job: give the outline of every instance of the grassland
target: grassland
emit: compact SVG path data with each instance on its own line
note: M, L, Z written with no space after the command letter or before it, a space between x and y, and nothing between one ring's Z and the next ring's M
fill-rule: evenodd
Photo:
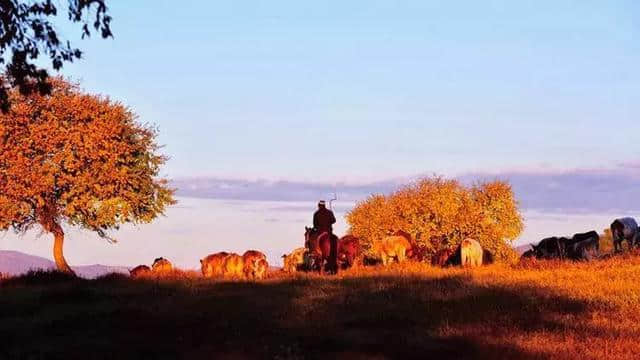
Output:
M419 264L400 267L352 269L333 278L306 274L287 276L277 272L263 282L215 282L187 274L159 279L132 280L121 276L109 276L95 280L74 279L58 273L43 273L3 280L0 284L0 359L171 359L178 358L201 359L269 358L280 359L438 358L517 359L576 358L637 359L640 324L640 254L635 253L584 263L533 262L514 266L494 265L476 269L441 269Z

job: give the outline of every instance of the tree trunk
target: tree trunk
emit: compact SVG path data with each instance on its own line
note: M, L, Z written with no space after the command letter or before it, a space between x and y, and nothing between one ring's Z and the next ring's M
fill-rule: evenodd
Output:
M52 224L53 229L51 229L54 236L54 241L53 256L56 264L57 270L75 275L74 271L71 268L66 261L63 254L63 250L64 234L62 227L56 222Z

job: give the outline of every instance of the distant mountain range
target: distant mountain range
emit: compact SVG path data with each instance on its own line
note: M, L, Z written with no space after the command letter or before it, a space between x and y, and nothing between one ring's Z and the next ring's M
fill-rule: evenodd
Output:
M46 270L55 269L55 263L48 259L15 251L10 251L0 250L0 273L8 274L12 276L23 274L31 270ZM90 279L95 278L110 273L119 273L128 274L128 268L121 266L109 266L96 264L96 265L73 266L72 268L78 276Z

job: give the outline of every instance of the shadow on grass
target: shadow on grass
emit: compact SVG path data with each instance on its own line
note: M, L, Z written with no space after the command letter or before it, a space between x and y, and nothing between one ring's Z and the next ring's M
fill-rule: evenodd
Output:
M528 334L537 331L561 331L571 326L558 318L589 316L587 304L531 287L510 287L482 286L461 275L442 278L376 276L340 279L298 279L252 283L216 283L201 279L179 281L137 280L115 275L93 280L83 280L54 275L31 275L3 281L0 286L0 358L19 359L47 359L268 358L284 359L379 358L472 358L536 359L549 358L550 354L526 351L511 343L489 342L487 338L504 338L514 334ZM601 329L572 329L597 334Z

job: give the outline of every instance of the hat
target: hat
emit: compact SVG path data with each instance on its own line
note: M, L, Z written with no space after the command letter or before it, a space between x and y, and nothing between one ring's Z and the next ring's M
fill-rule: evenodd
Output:
M325 200L320 200L318 204L318 205L322 205L322 206L326 205Z

